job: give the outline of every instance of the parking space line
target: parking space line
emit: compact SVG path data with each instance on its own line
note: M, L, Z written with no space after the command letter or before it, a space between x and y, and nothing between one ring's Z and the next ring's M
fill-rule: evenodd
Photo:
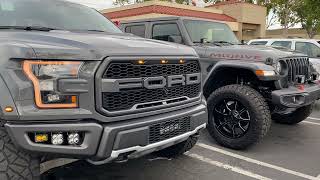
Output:
M320 127L320 123L317 123L308 121L304 121L301 123L305 123L315 125L319 125Z
M269 168L289 174L303 178L313 180L319 180L318 178L310 175L305 174L291 170L278 166L267 163L254 159L250 158L237 154L221 149L211 146L201 143L197 143L197 146L216 152L242 160L255 164Z
M320 118L308 117L308 119L319 121L320 121Z
M232 165L222 163L217 161L211 160L213 159L206 158L197 154L188 154L189 157L196 159L209 164L212 165L225 169L231 171L247 176L255 179L264 180L270 180L272 179L256 174L251 172L235 166L230 166Z

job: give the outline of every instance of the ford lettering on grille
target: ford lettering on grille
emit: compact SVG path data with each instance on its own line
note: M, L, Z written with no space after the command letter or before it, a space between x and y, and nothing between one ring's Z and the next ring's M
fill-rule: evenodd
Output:
M141 88L152 89L156 89L168 87L179 86L191 85L195 84L199 84L201 80L201 74L199 73L192 73L194 74L178 75L174 75L165 77L161 76L154 77L140 78L117 79L103 79L103 86L102 88L103 92L118 92L124 89Z

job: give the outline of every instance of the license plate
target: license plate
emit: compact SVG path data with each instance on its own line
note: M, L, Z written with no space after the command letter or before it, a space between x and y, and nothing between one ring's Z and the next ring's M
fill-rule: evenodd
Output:
M167 124L160 127L160 132L159 130L160 135L162 135L169 134L173 132L181 129L181 124L179 123L170 123L172 124Z

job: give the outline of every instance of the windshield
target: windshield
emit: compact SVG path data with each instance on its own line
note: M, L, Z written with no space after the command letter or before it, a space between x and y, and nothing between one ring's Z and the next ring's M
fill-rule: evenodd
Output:
M106 18L95 10L81 5L76 4L58 0L0 0L0 26L3 27L7 26L10 27L18 26L25 27L45 27L55 29L64 30L68 30L87 31L85 30L101 31L113 33L121 33L120 29L116 27L113 23Z
M239 42L235 35L229 27L228 25L221 23L208 21L190 20L185 20L184 23L191 39L194 43L198 43L203 42L204 39L207 42L228 42L234 44L239 44Z

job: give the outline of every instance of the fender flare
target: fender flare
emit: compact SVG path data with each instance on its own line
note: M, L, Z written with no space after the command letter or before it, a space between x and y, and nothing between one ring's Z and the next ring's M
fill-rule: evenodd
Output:
M210 71L206 77L204 81L204 85L203 89L206 89L209 84L210 80L214 78L217 73L220 69L224 68L229 69L227 68L238 69L242 69L250 71L260 80L263 81L276 81L280 79L280 76L278 75L266 77L264 76L257 76L255 72L258 70L272 71L276 70L272 66L264 64L260 62L253 62L237 61L233 61L229 60L231 61L220 61L215 64Z

